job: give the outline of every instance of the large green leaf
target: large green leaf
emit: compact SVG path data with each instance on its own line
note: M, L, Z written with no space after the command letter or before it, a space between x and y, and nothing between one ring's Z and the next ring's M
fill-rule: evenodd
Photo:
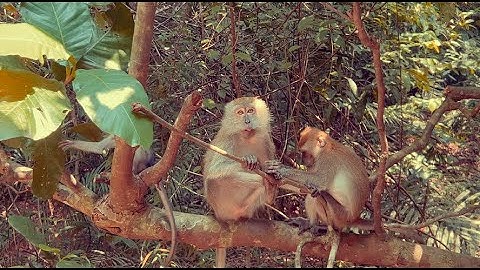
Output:
M46 244L45 235L35 229L38 226L32 222L28 217L18 215L10 214L8 218L8 221L11 226L23 236L31 243L36 246L45 251L51 252L59 254L60 250L56 248L51 247Z
M18 55L36 60L38 60L43 64L43 55L46 55L50 59L68 59L70 55L65 49L62 44L53 38L47 35L32 25L25 23L20 23L16 24L0 24L0 55Z
M80 2L76 3L68 2L49 2L45 3L37 2L23 2L20 12L24 21L40 29L57 40L78 60L85 52L92 40L94 29L94 25L89 10L88 5Z
M46 243L45 238L45 236L41 233L36 231L35 228L36 226L28 217L11 214L10 214L8 218L8 221L10 225L11 226L28 240L28 241L36 246Z
M73 87L77 94L77 99L87 114L95 124L105 132L119 136L132 146L140 145L146 149L150 148L153 138L153 125L151 121L144 118L139 118L131 112L131 103L138 102L150 108L147 96L141 84L135 79L123 71L117 70L106 70L102 69L86 70L79 69L76 74L76 78L73 82Z
M46 79L34 73L24 70L0 70L0 140L18 137L26 137L36 140L44 138L57 129L64 119L67 113L72 109L68 99L65 95L65 89L63 84L55 80Z
M134 26L133 16L127 7L122 3L115 3L114 8L101 14L110 25L106 31L100 27L96 29L92 43L83 58L81 58L78 67L88 69L101 68L110 69L127 70L131 50Z
M64 169L65 161L65 152L59 148L58 144L62 138L61 130L59 129L47 137L36 142L33 151L33 161L34 159L33 172L32 193L38 197L44 199L50 199L55 192L62 173Z

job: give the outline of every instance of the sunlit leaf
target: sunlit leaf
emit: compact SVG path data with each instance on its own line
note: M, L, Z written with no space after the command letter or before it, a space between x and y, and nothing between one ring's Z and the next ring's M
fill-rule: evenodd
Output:
M345 78L348 82L350 88L355 96L358 97L358 90L357 85L351 78L345 77Z
M297 30L300 32L306 29L310 28L314 25L315 21L315 19L314 15L309 15L311 16L304 17L301 19L298 25Z
M46 79L29 71L21 70L0 70L0 127L0 140L18 137L26 137L36 140L44 138L58 128L71 108L70 102L65 95L65 89L63 84L55 80Z
M76 78L73 82L73 87L77 95L77 100L90 118L99 128L108 133L117 135L124 139L129 145L133 146L142 145L145 149L149 148L153 140L153 125L151 121L144 118L138 117L131 112L131 103L138 102L150 109L151 107L146 94L141 84L134 78L123 71L117 70L106 70L102 69L88 70L78 69Z
M78 60L85 53L87 46L91 43L93 35L93 22L87 4L80 2L49 2L45 3L39 2L23 2L21 7L20 12L24 21L42 30L43 32L59 41L64 47L68 51Z
M18 55L36 60L38 60L43 64L43 55L50 59L68 59L70 55L60 42L49 36L37 28L27 23L19 23L17 24L0 24L0 55Z

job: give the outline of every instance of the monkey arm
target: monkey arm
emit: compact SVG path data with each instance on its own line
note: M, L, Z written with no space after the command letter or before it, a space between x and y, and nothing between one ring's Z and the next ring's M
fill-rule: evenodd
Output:
M328 190L327 182L323 181L318 181L318 173L301 170L286 166L282 164L276 160L270 160L266 162L266 173L271 174L277 179L283 179L285 178L294 182L299 183L305 186L310 190L312 190L312 196L316 196L316 193ZM299 188L295 186L288 184L280 186L283 188L297 192L299 191Z
M106 149L107 150L115 147L114 136L115 135L109 135L101 141L97 142L92 142L77 140L65 140L60 142L59 147L63 149L61 150L74 149L81 150L81 151L94 153L99 154L105 154Z

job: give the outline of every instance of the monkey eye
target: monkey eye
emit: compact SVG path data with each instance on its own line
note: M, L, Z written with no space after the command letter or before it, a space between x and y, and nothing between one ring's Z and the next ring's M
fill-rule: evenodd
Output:
M239 115L243 115L245 112L243 108L240 109L235 112Z
M255 112L254 108L249 108L247 111L247 113L251 114Z

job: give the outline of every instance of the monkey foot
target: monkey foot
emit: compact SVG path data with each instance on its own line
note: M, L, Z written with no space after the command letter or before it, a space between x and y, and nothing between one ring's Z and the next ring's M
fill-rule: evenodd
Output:
M310 223L308 219L301 217L295 217L297 218L292 218L286 222L290 225L294 226L299 228L299 235L304 233L304 232L308 231L314 236L319 236L324 235L327 231L327 226L323 225L310 225Z

